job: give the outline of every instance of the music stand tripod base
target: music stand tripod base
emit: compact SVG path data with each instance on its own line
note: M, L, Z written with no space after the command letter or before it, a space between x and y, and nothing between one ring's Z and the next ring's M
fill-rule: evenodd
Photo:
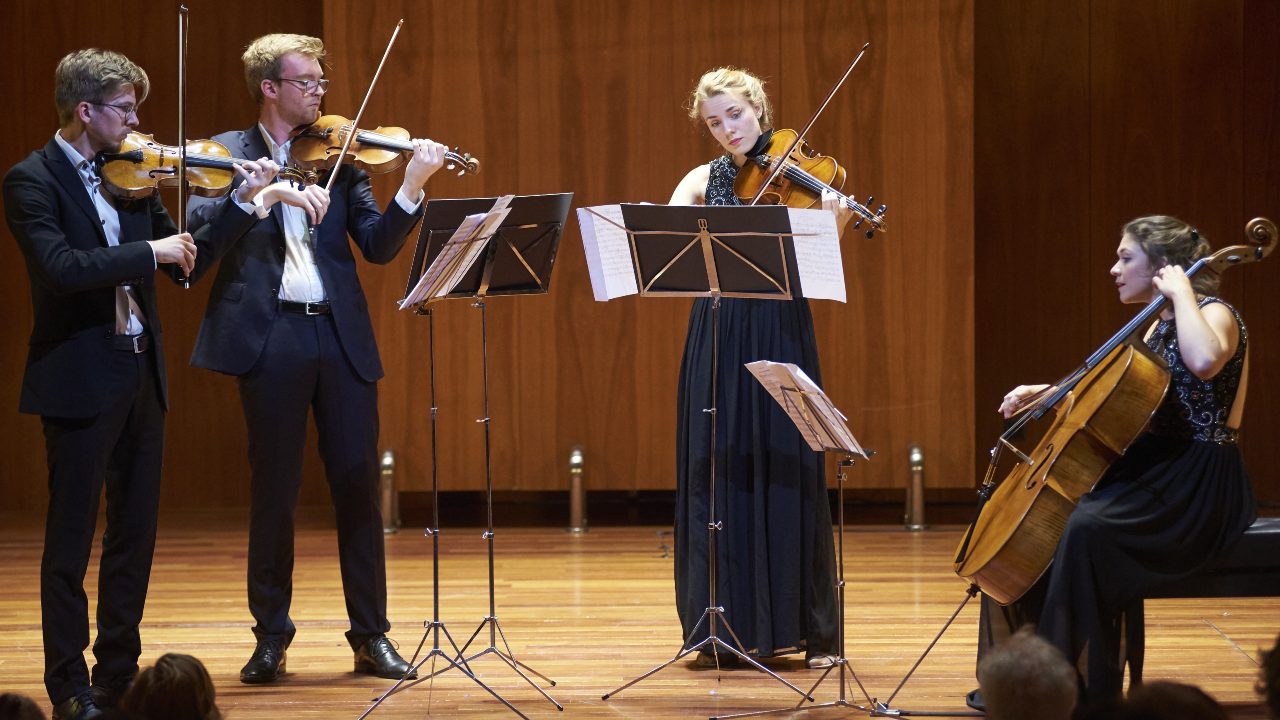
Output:
M708 602L704 612L674 657L601 697L604 701L685 657L709 647L719 670L718 653L723 650L812 702L812 696L748 656L716 600L718 556L716 537L722 525L715 516L719 358L719 322L722 297L747 297L785 301L792 298L795 269L794 251L785 240L791 235L790 217L785 207L634 206L621 207L641 296L695 296L712 298L711 407L704 409L710 424L710 465L707 477L708 493ZM691 647L690 643L705 620L709 635ZM721 623L737 646L727 643L717 632Z
M410 682L403 677L368 709L362 719L388 697L456 668L513 712L527 720L527 716L476 676L469 663L493 653L560 711L565 708L521 671L521 667L554 686L554 682L513 657L495 613L494 534L485 299L486 294L546 294L564 220L572 199L571 192L555 195L504 197L510 211L488 240L483 255L469 269L464 267L444 293L420 304L418 311L434 320L427 303L444 298L467 298L481 311L484 396L484 416L478 422L484 424L486 485L488 526L482 537L488 542L488 577L489 613L460 649L439 618L439 585L437 573L435 587L435 617L430 621L414 655L414 672L436 657L443 657L448 665ZM447 261L443 245L468 216L495 207L496 198L434 201L428 205L411 265L406 297L426 274L430 273L436 260ZM437 482L436 407L434 364L434 339L431 343L431 394L433 481L433 527L426 532L432 537L437 571L439 526ZM485 627L489 628L489 646L467 657L466 652ZM455 654L451 657L440 649L439 633L443 631ZM431 651L417 659L429 634L435 639ZM499 635L506 650L505 654L496 646Z

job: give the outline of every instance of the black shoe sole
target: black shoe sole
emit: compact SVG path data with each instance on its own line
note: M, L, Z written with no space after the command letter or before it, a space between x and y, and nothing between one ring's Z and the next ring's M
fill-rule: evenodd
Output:
M385 679L398 680L406 676L402 673L381 673L376 667L369 665L362 665L358 663L354 665L354 673L373 676ZM411 680L418 678L416 671L411 670L407 678Z

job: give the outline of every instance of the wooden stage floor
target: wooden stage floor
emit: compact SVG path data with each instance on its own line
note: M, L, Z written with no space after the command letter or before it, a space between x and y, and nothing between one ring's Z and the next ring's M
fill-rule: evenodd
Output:
M791 706L798 697L762 674L748 671L694 671L684 661L603 702L601 695L672 657L681 636L673 605L672 559L664 557L659 527L598 528L578 537L556 529L499 529L496 536L497 615L517 658L558 683L547 690L566 707L563 715L492 656L475 664L481 678L531 718L688 718ZM246 531L244 517L165 514L162 521L143 632L144 665L166 651L188 653L203 659L213 676L221 708L231 720L299 718L356 718L390 682L353 675L333 532L322 519L299 523L293 613L299 631L288 655L288 676L276 685L252 687L239 684L237 672L254 647L244 593ZM964 596L965 585L952 574L949 559L960 534L955 526L910 534L897 528L861 526L845 532L850 666L874 698L886 699ZM1196 682L1232 708L1233 717L1265 717L1254 691L1257 652L1272 642L1280 625L1280 599L1149 602L1147 677ZM43 700L38 581L42 520L0 516L0 564L8 573L0 594L0 690L25 692ZM978 606L971 601L893 703L900 710L964 712L963 694L976 685L973 674ZM471 635L487 611L486 553L480 530L446 527L442 533L441 617L459 644ZM394 637L407 657L422 637L422 623L432 615L431 545L418 527L387 538L389 603ZM464 676L453 671L392 698L373 717L516 717ZM798 656L769 661L770 667L806 690L819 677ZM799 714L794 717L868 716L866 712L844 709ZM838 691L833 676L816 691L818 702L832 701ZM86 583L93 607L97 552ZM866 703L855 685L848 699Z

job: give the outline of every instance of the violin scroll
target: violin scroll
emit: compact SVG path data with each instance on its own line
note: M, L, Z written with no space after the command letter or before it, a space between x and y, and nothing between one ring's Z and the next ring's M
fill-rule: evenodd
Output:
M450 171L457 169L457 175L462 176L468 174L474 175L480 173L480 162L478 158L474 158L470 153L460 151L456 145L451 151L445 153L446 163L445 168Z

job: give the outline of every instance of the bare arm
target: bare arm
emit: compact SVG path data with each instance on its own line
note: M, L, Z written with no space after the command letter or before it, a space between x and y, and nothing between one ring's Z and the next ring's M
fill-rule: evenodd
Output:
M1180 355L1187 368L1200 379L1210 379L1218 374L1235 352L1239 341L1239 329L1231 312L1219 302L1200 307L1194 291L1181 266L1167 266L1160 269L1152 280L1155 288L1169 299L1175 314Z
M670 205L700 205L705 203L705 189L710 175L710 164L705 164L694 168L680 181L668 203Z

